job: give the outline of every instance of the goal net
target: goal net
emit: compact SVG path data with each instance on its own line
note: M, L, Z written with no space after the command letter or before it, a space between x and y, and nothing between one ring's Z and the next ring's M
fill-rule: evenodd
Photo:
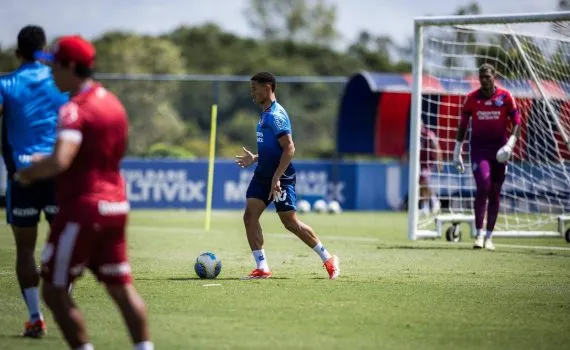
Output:
M412 119L410 151L409 239L442 236L444 230L458 223L467 223L472 237L475 235L474 222L474 199L476 190L469 153L469 128L463 150L465 173L459 174L453 166L453 151L463 102L468 93L479 88L478 67L485 62L496 68L496 85L509 90L515 98L522 117L522 132L507 168L506 180L502 188L499 217L494 232L494 236L557 236L563 233L564 223L570 210L570 157L568 138L570 127L570 12L513 16L470 16L416 19L414 63L414 89L412 99ZM422 125L437 136L437 146L429 142L427 134L421 131ZM419 182L426 176L428 192Z

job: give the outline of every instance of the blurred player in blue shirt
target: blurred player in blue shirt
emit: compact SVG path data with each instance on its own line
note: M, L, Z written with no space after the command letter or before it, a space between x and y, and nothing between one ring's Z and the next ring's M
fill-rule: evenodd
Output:
M262 113L257 125L257 142L258 154L254 154L245 148L243 156L237 156L236 163L244 169L257 161L257 165L246 195L247 201L244 220L248 241L257 266L246 279L270 278L272 274L268 266L263 246L263 236L259 219L266 207L273 201L277 212L285 228L293 233L316 252L321 257L330 279L336 279L340 272L338 257L330 254L323 246L312 228L299 220L296 214L296 194L295 189L296 179L295 168L291 162L295 151L290 120L286 111L276 100L275 94L276 84L275 78L271 73L261 72L251 77L251 90L253 101L262 108Z
M46 43L46 37L42 28L37 26L26 26L20 32L17 39L18 43L16 54L21 63L20 67L13 72L0 77L0 115L2 115L2 152L8 175L6 198L7 221L12 227L17 247L16 267L18 280L31 317L25 326L24 336L33 337L42 337L45 333L45 324L40 310L38 290L39 277L35 262L34 253L37 236L37 227L42 210L49 223L58 210L55 201L55 185L51 180L42 182L29 187L22 187L18 182L13 180L13 176L16 171L29 165L43 154L51 153L55 143L58 109L69 99L57 89L53 80L50 68L35 60L36 53L42 51Z

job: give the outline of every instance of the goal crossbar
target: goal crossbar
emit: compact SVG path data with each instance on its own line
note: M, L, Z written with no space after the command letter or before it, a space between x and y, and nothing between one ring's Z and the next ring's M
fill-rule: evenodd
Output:
M531 13L509 14L475 15L449 16L422 16L414 18L414 26L438 26L474 24L494 24L517 23L531 23L553 21L566 21L570 20L570 11L562 11L558 12Z

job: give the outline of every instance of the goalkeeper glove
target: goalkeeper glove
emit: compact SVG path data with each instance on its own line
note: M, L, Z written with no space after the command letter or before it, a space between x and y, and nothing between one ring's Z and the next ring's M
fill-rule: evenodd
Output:
M453 157L453 161L456 168L460 173L463 173L465 169L464 168L463 160L461 155L463 142L457 141L455 145L454 153Z
M502 163L506 163L509 159L513 151L516 140L516 136L512 135L511 135L509 139L505 145L499 149L499 150L496 155L496 158L498 162Z

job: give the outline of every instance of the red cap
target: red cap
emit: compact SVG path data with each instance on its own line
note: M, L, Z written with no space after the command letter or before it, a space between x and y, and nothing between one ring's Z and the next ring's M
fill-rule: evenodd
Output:
M53 61L65 61L74 62L85 66L91 68L93 67L96 53L94 46L88 41L77 35L72 36L67 36L60 38L52 48L50 57L45 57L48 55L43 55L43 58Z

